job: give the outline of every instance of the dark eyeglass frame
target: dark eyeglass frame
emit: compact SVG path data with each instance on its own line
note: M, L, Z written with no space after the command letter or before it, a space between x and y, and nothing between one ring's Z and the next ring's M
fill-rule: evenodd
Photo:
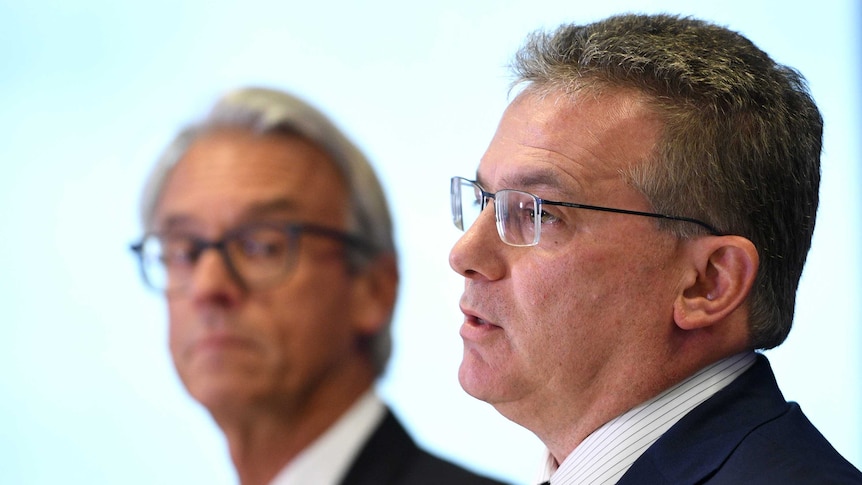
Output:
M193 244L194 265L206 249L213 249L219 252L231 276L245 288L258 286L245 280L233 261L228 248L230 243L257 229L272 229L281 232L287 236L288 244L288 250L291 254L295 253L299 237L303 234L312 234L339 241L366 254L376 254L379 248L361 237L339 230L310 223L297 223L291 222L282 224L268 223L246 224L228 231L219 239L215 240L189 235L184 236ZM145 247L148 239L160 239L167 234L156 232L148 232L139 241L130 245L129 249L137 256L141 276L146 285L155 291L168 293L171 289L162 287L148 277ZM287 265L283 269L282 278L290 273L291 266Z
M556 201L543 199L531 193L525 191L512 189L502 189L494 193L486 191L478 181L456 176L451 178L450 192L452 199L453 222L457 228L466 231L463 225L463 209L459 198L456 205L456 196L461 190L461 186L465 183L469 184L476 188L481 195L480 213L486 208L488 199L494 199L495 212L500 213L497 203L496 195L505 192L514 192L528 195L534 199L536 210L540 213L542 205L549 205L624 214L692 223L704 228L713 236L723 236L723 233L710 224L694 218L656 213L567 202ZM535 240L532 244L526 244L521 246L532 246L538 244L540 233L537 229ZM507 242L501 232L500 236L504 243L515 246L514 244ZM498 232L502 231L499 219L497 220ZM537 228L541 226L537 223Z

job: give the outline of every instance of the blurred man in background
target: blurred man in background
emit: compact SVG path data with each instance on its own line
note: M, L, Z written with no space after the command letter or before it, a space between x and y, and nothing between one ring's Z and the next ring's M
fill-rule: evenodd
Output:
M378 179L363 154L319 111L289 94L265 89L243 89L224 96L204 119L182 131L164 152L145 189L142 207L145 236L132 248L138 253L145 283L166 295L170 324L170 350L179 376L192 397L203 405L225 434L240 482L244 485L273 484L497 484L420 450L373 390L375 379L383 373L390 354L390 323L396 301L398 270L389 209Z

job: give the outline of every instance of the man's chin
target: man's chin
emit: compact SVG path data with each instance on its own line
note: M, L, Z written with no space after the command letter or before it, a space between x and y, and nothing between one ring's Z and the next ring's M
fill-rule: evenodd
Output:
M214 414L241 413L243 409L250 407L255 399L256 391L246 382L237 382L225 379L209 379L203 382L197 382L187 387L188 392L193 399Z
M494 384L495 379L489 366L475 355L469 355L466 351L464 357L460 366L458 376L460 385L466 393L475 398L483 401L490 402L493 398L493 390L496 386Z

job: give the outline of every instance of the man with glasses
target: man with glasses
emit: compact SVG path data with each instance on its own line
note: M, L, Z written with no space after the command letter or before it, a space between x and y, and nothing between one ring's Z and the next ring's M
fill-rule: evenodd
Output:
M133 248L139 257L144 281L167 298L170 323L169 343L176 370L191 396L206 408L223 431L241 484L497 484L420 450L373 391L374 380L382 374L390 354L390 323L396 298L398 271L389 210L378 180L364 156L331 122L309 105L285 93L264 89L246 89L229 94L218 102L206 118L182 131L165 151L145 189L141 211L146 234Z
M785 402L762 350L778 346L790 331L796 290L811 240L818 201L822 119L800 74L777 63L739 34L705 22L666 15L621 15L587 25L570 25L531 35L514 60L516 83L522 88L507 109L473 179L454 177L451 182L453 220L465 233L450 252L450 265L466 279L462 298L464 355L458 378L466 391L535 433L547 447L547 461L537 482L555 485L591 483L645 484L862 483L862 475L825 440L794 403Z

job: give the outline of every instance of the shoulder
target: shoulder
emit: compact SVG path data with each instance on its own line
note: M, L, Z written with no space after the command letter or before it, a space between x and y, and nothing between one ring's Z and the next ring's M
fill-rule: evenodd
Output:
M398 420L391 411L387 411L386 416L360 452L342 485L437 485L441 484L452 485L503 485L503 483L480 475L460 466L436 456L418 447Z
M779 389L767 360L761 355L754 366L723 389L699 405L672 427L633 464L620 483L654 483L767 484L781 483L793 484L862 483L862 473L839 454L803 413L798 404L786 401Z
M862 473L844 458L809 421L796 403L789 403L787 412L751 431L740 443L709 483L782 483L793 484L862 483Z
M414 485L437 485L443 483L450 485L500 485L504 483L478 474L435 456L420 449L404 467L402 476L399 483Z

